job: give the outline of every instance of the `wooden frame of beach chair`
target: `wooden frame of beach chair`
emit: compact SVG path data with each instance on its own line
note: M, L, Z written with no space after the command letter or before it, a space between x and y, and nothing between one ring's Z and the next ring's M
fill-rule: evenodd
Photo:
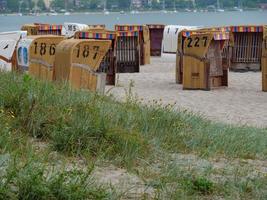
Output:
M109 49L111 44L110 40L72 39L62 41L56 48L55 69L55 81L68 81L72 87L79 89L87 89L92 91L96 91L103 94L105 90L106 80L106 74L99 72L100 64L105 56Z
M190 35L191 32L197 32L195 31L202 32L210 32L210 31L214 32L218 32L218 31L223 33L226 32L230 32L230 27L206 27L208 28L203 28L192 30L186 30L188 29L180 30L179 32L177 42L176 64L175 78L177 84L182 84L183 80L183 75L182 60L182 56L184 41L186 38L186 34ZM222 52L222 56L223 68L225 69L230 67L230 62L233 44L234 38L233 39L233 34L229 34L230 38L229 40L225 40L224 45Z
M262 74L262 91L267 92L267 26L264 26L263 29L263 35L262 52L261 60Z
M206 30L198 30L196 31L182 31L179 35L178 41L180 40L178 48L177 58L177 62L176 81L183 84L183 89L198 90L209 90L214 87L228 86L228 69L229 65L225 62L223 62L222 52L226 41L232 42L231 32L214 31Z
M77 39L87 39L106 40L111 40L111 45L108 52L107 53L101 62L99 71L107 74L106 84L109 85L115 85L116 79L116 73L117 67L116 54L117 34L115 31L110 31L103 29L102 30L96 29L90 29L92 30L84 31L80 31L76 32L74 38Z
M150 55L153 56L161 56L162 46L163 35L164 31L165 25L161 24L148 24L147 27L148 25L150 36Z
M39 79L43 80L54 81L55 63L56 48L59 43L64 40L64 36L46 35L42 35L38 36L32 37L33 39L30 45L29 50L29 74Z

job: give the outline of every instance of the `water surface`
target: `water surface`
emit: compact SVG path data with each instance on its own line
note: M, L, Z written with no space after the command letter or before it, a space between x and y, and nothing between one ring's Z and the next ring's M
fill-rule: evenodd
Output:
M74 14L67 16L62 15L52 16L0 16L0 31L7 31L18 30L23 24L36 22L43 23L49 23L62 24L65 22L74 22L88 24L106 24L109 29L113 29L114 24L140 24L157 23L166 24L185 25L212 26L235 25L243 25L254 24L258 25L263 24L267 24L267 11L247 11L243 12L216 12L203 13L199 12L195 13L184 12L176 13L149 13L129 14L110 13L109 15L99 14Z

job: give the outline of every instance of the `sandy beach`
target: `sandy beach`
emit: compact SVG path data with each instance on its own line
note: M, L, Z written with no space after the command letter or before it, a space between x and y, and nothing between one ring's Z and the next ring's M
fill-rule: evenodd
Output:
M144 103L148 103L153 100L162 100L163 104L172 104L176 102L175 109L185 109L201 115L213 121L239 125L244 125L260 127L267 127L267 93L261 92L261 73L259 72L236 73L232 72L229 73L229 87L218 88L211 91L194 91L182 90L182 86L175 84L175 56L164 55L162 58L152 58L150 65L141 66L141 70L140 73L128 74L118 74L118 84L115 88L107 87L107 90L120 100L124 99L126 94L125 89L129 88L130 83L132 80L134 84L133 91L140 99L144 99Z

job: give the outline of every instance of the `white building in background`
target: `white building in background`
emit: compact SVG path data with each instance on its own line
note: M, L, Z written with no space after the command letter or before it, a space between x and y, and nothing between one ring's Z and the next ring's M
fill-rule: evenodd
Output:
M138 8L142 7L142 0L132 0L131 4L132 4L133 7Z
M7 0L0 0L0 10L5 10L7 7Z
M44 1L46 8L49 8L52 1L53 0L44 0Z
M152 1L153 0L132 0L131 3L132 7L139 8L140 8L146 5L146 4L151 5Z

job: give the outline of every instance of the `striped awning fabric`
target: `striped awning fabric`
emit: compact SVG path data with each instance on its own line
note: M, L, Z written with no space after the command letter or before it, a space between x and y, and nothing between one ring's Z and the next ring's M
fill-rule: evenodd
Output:
M40 30L38 31L49 31L62 30L62 25L39 25L38 29Z
M213 31L217 31L230 32L231 31L231 27L216 27L209 29Z
M84 39L107 39L112 40L116 38L116 34L115 33L111 34L113 33L101 33L93 32L95 33L87 32L79 32L79 38Z
M208 32L210 31L217 32L215 31L220 32L229 32L231 31L231 27L207 27L205 28L201 28L197 30L191 31L183 31L183 36L185 37L189 37L191 34L195 34L199 32Z
M90 29L91 28L105 28L105 25L103 24L96 24L94 25L88 25Z
M214 35L214 40L229 40L230 38L230 33L228 32L215 32L213 33ZM190 31L185 31L181 34L183 34L183 37L189 37L193 35L200 34L200 35L203 34L210 33L208 32L202 32L192 31L194 32Z
M139 36L139 32L137 31L126 31L122 32L118 32L118 36L125 37L130 37Z
M214 33L214 40L229 40L230 38L229 32L225 32L221 33Z
M231 29L232 32L263 32L263 26L232 26Z
M143 26L141 25L116 25L115 28L116 31L143 31Z
M151 29L164 29L165 25L159 24L150 24L146 26L150 27L148 28Z

